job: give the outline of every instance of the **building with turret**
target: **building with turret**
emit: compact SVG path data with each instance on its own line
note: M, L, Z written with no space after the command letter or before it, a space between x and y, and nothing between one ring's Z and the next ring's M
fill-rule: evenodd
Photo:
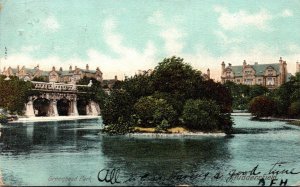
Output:
M243 65L237 66L233 66L229 63L227 67L226 67L224 62L222 62L221 67L221 82L224 83L228 81L231 81L238 84L253 85L260 85L265 86L270 89L273 89L279 86L288 81L290 75L287 70L287 64L285 60L284 62L280 56L279 63L265 64L260 64L256 62L253 64L247 64L244 59Z

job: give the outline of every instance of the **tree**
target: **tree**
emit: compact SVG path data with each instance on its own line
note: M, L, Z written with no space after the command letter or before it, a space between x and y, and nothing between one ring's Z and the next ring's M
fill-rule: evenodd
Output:
M135 114L134 113L133 110L133 106L135 102L134 98L124 90L113 90L110 95L105 98L103 102L103 106L101 112L103 120L103 123L106 125L114 124L118 124L119 117L120 118L122 118L122 121L127 121L131 120L131 115Z
M215 101L209 100L204 100L199 99L195 100L189 100L185 103L182 118L186 126L190 129L194 130L209 131L218 129L218 125L219 121L218 120L220 113L220 108L216 103Z
M291 104L289 108L289 116L294 117L300 117L300 100L292 103Z
M171 125L174 121L176 114L175 110L173 108L166 100L162 99L158 99L151 96L146 96L148 97L143 97L138 100L134 105L135 113L137 114L141 121L141 125L145 127L155 127L159 124L161 124L163 120L164 121L164 125L167 123Z
M153 75L153 84L157 92L162 92L171 93L178 96L178 99L189 98L193 97L195 93L195 86L201 82L202 80L201 72L193 69L189 64L183 62L183 59L178 57L174 56L170 58L166 58L156 66Z
M25 103L29 102L28 101L29 96L33 94L33 91L31 91L32 85L30 82L26 82L22 80L19 80L19 78L14 76L15 77L10 77L10 81L5 81L5 76L0 76L0 107L4 108L12 113L14 113L22 115L24 111Z
M249 110L252 114L253 115L259 118L262 117L267 117L273 115L274 111L276 107L275 103L273 99L266 96L258 96L254 98L250 101L249 108Z
M153 80L153 76L143 75L135 75L134 77L126 79L122 85L121 88L125 90L133 97L137 99L141 98L140 97L152 95L154 93Z
M94 101L100 105L100 108L103 108L103 101L106 96L104 91L101 85L101 82L98 81L94 78L83 77L77 84L80 85L88 85L92 80L92 86L90 87L78 87L78 90L82 92L87 92L85 93L80 93L79 92L78 97L81 101L79 102L84 106L86 106L89 101Z

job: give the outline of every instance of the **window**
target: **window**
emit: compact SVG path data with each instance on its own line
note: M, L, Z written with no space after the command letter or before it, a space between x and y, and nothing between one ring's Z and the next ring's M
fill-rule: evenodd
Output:
M253 72L250 70L246 71L245 70L245 74L249 75Z
M273 75L273 70L271 69L268 70L268 75Z
M247 85L252 85L252 83L253 79L245 79L244 83Z
M268 77L267 80L267 85L272 86L270 85L274 85L274 79L272 77Z
M231 72L229 71L227 71L226 74L227 77L230 77L231 76Z

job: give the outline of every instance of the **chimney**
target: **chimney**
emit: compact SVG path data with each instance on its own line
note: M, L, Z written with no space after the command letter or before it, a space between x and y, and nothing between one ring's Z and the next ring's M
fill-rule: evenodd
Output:
M245 59L243 62L243 67L244 69L247 64Z
M225 71L225 65L224 60L221 64L222 68L222 75Z
M283 60L282 61L282 56L281 58L280 56L279 63L282 64Z
M228 63L228 65L231 69L232 64L231 66L231 63Z
M210 69L208 67L207 71L208 79L210 79Z
M62 72L63 70L61 66L59 70L60 71Z
M55 71L55 66L53 66L52 69L52 71Z
M69 70L71 73L72 69L72 66L70 65Z
M19 73L20 69L18 64L17 69L17 73Z
M39 70L39 64L37 64L36 69Z
M89 71L89 66L90 65L86 64L86 70Z
M119 80L118 79L116 74L115 77L115 81Z

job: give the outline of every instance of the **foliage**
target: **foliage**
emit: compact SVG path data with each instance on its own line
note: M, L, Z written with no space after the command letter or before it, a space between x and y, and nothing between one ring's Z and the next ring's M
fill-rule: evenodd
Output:
M122 120L130 120L131 116L131 115L135 114L133 112L133 106L135 102L131 95L129 95L127 91L123 90L113 90L110 95L104 98L103 105L101 112L103 120L104 125L117 124L118 120L121 116Z
M220 83L217 83L210 79L210 80L205 81L200 85L199 86L199 90L198 92L199 94L197 98L214 100L220 107L220 111L223 113L230 113L232 110L232 98L229 89Z
M43 82L48 82L47 77L43 77L42 76L38 77L34 77L32 80L32 81Z
M254 98L250 101L249 108L249 110L252 114L253 115L257 117L267 117L272 115L276 106L274 101L272 98L265 96L258 96Z
M22 80L19 80L19 78L14 76L15 77L10 77L10 80L4 80L6 76L0 76L0 107L5 109L11 112L11 113L22 114L24 109L24 104L28 102L28 97L34 93L31 91L32 85L30 82L26 82Z
M200 128L195 127L207 131L214 129L230 132L232 124L231 117L222 113L229 113L232 109L232 99L229 89L223 85L210 80L204 81L200 71L194 69L188 64L184 62L182 58L174 57L165 59L156 66L152 74L147 74L137 75L120 82L113 87L112 94L105 99L102 109L102 116L105 124L112 127L118 124L118 119L120 116L124 120L130 120L134 115L137 119L130 122L134 125L141 125L145 127L155 127L157 131L163 131L167 128L175 125L184 125L181 117L183 113L185 104L189 99L198 100L196 99L208 100L213 106L218 108L215 111L217 115L208 116L209 120L204 115L199 117L205 117L203 122L204 126ZM211 125L205 125L209 123ZM206 114L210 115L211 113Z
M88 85L92 80L92 86L90 87L78 87L78 90L82 92L87 92L85 93L80 93L79 92L78 97L81 101L79 102L83 105L81 106L86 106L89 101L94 101L100 105L100 108L103 108L103 101L106 96L104 91L102 87L100 82L93 78L84 77L84 78L80 80L77 84L80 85Z
M249 102L255 97L262 95L267 95L269 92L269 90L265 87L261 85L255 85L251 86L247 85L239 84L234 83L234 82L229 81L224 84L224 86L231 91L230 92L233 101L232 105L233 109L238 110L244 110L248 109Z
M171 127L171 126L167 120L165 119L163 120L162 120L160 124L157 125L155 131L158 132L167 132L167 129Z
M105 127L103 130L103 132L105 132L109 134L110 135L123 135L127 133L134 132L134 129L133 129L131 121L125 120L121 117L119 119L118 117L117 123L110 124L110 125Z
M135 112L139 117L141 120L141 125L144 127L155 127L158 125L156 124L161 124L163 120L167 120L168 123L172 123L174 120L176 113L172 106L168 104L166 100L162 99L158 99L151 96L146 96L148 97L143 97L138 100L134 105Z
M5 116L5 115L0 113L0 124L6 124L8 121L7 116Z
M220 108L216 103L215 101L209 100L202 100L199 99L195 100L189 100L185 103L182 117L186 125L189 129L207 131L215 130L218 129L218 125L219 123L218 119L220 114Z
M154 93L153 80L153 76L141 75L136 75L133 77L129 78L125 80L121 88L127 91L131 96L137 100L138 99L141 97L146 96L148 96Z
M201 72L194 69L188 64L183 62L183 59L178 57L174 56L170 58L166 58L155 67L153 80L153 84L156 90L156 91L169 93L173 93L181 95L186 98L188 98L192 97L192 90L196 90L193 88L195 87L197 82L201 82L202 80Z
M292 103L291 104L289 108L289 115L292 117L300 117L300 100Z

